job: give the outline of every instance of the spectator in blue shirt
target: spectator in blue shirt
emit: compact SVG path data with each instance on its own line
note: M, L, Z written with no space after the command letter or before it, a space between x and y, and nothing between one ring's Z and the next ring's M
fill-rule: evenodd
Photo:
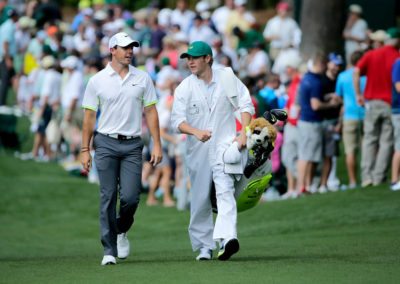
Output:
M361 144L363 121L365 113L364 108L357 104L356 96L353 83L353 79L354 67L358 60L362 57L363 53L359 51L355 51L350 57L350 61L349 68L339 74L335 90L336 94L342 98L343 102L343 129L342 127L343 142L346 155L346 163L349 181L347 188L352 189L356 187L356 154ZM366 83L366 77L362 76L360 83L360 88L363 93Z
M397 59L393 65L392 74L393 93L392 100L392 122L394 130L394 143L395 149L392 159L391 189L391 190L396 191L400 190L399 172L400 170L400 59Z

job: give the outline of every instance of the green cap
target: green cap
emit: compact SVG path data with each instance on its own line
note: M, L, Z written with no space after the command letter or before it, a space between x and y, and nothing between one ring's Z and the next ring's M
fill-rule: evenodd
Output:
M164 65L170 65L170 59L167 57L163 57L161 60L162 65L166 66Z
M203 56L208 55L212 56L212 51L210 46L206 43L202 41L193 41L189 46L187 52L184 53L180 55L180 58L186 58L190 56L195 57Z
M390 38L395 39L400 38L400 30L398 28L394 27L393 27L391 28L390 28L386 31Z

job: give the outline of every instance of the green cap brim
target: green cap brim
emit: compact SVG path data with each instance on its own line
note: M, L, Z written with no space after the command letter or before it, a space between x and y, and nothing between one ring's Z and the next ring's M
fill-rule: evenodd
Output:
M182 59L186 58L190 56L195 57L205 56L209 54L198 53L192 52L187 52L180 55L181 60Z

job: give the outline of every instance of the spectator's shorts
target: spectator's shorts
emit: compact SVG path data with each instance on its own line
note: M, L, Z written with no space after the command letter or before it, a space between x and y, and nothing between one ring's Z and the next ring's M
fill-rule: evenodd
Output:
M324 157L331 157L338 156L339 152L339 145L340 137L339 133L335 132L334 129L338 122L338 120L334 119L336 120L327 120L323 121L322 125L323 131L323 153Z
M395 151L400 151L400 114L392 114L392 118L391 116L394 132L394 143Z
M284 131L283 136L284 134L282 149L282 161L284 165L287 169L290 172L295 176L297 176L297 168L296 164L298 157L298 145L299 135L297 127L289 123L287 123L284 128Z
M42 116L39 121L39 125L37 131L39 133L45 135L45 132L48 125L51 119L52 115L52 109L48 104L45 108L44 112L43 112Z
M355 154L355 151L360 148L362 135L363 123L362 121L356 120L345 120L347 121L343 121L343 125L342 132L343 137L344 149L346 154Z
M299 138L298 159L304 161L308 161L317 163L322 161L322 124L317 122L315 123L302 121L298 121L298 126Z

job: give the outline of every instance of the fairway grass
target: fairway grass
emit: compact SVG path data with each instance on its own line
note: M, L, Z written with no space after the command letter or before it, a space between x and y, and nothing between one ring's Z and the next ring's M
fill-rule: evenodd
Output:
M263 203L253 209L239 214L238 226L241 249L229 262L198 262L194 260L196 254L191 251L187 230L189 212L178 212L173 208L147 207L143 201L137 212L135 223L128 236L131 241L131 255L114 266L101 267L102 249L99 239L98 208L98 187L88 183L85 179L70 176L56 164L17 160L10 155L2 153L0 157L0 283L226 283L400 283L400 192L391 192L387 186L310 196L292 200Z

